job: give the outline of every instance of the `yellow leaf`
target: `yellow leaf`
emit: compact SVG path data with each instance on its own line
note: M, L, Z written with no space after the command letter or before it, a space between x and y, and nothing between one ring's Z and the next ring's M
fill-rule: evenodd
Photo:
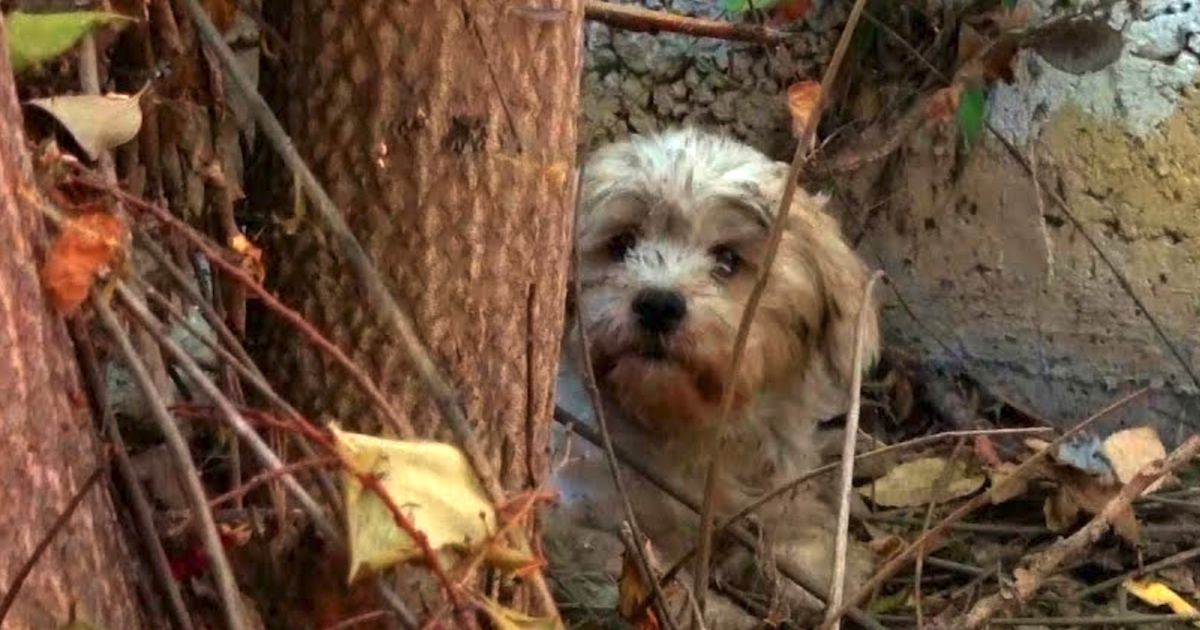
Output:
M400 441L341 431L336 425L330 425L336 448L357 473L374 476L417 529L425 534L432 549L439 551L444 548L477 549L496 531L496 515L465 456L453 445L430 441ZM351 556L349 581L353 582L367 570L376 570L419 557L422 553L410 536L395 523L392 512L378 495L363 486L355 475L343 470L342 476Z
M1153 606L1169 606L1174 613L1182 615L1196 615L1200 613L1197 609L1166 585L1159 582L1148 580L1141 581L1137 580L1126 580L1123 585L1126 590L1143 601ZM1200 628L1200 621L1194 621L1193 625Z
M500 630L560 630L562 626L556 619L549 617L533 617L508 608L487 597L480 597L480 602Z
M1155 429L1148 427L1139 427L1116 432L1103 441L1103 451L1121 483L1127 483L1134 478L1141 469L1152 463L1167 458L1167 452ZM1168 480L1164 477L1156 481L1144 491L1143 495L1157 491Z
M893 507L907 507L927 504L935 499L940 502L969 495L982 487L986 480L985 474L971 474L965 462L956 461L950 471L941 479L948 463L948 459L941 457L924 457L897 466L875 482L858 488L859 493L872 500L878 505ZM944 485L935 498L935 486L944 481Z

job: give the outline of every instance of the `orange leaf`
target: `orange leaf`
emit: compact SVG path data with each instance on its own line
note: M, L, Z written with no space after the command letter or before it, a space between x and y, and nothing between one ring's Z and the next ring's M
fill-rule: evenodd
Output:
M647 607L644 614L635 618L639 606L643 603L652 591L643 581L632 549L627 549L623 555L621 573L618 583L618 594L617 611L620 617L632 625L638 630L661 630L662 627L652 607ZM647 552L649 546L647 542Z
M238 11L236 3L232 0L205 0L206 11L214 24L222 34L226 33L233 24Z
M106 213L91 213L76 219L68 220L62 232L52 247L42 271L42 280L48 292L54 307L59 313L67 315L76 310L86 298L97 273L111 264L121 252L126 228L121 220Z
M801 20L807 16L811 9L812 5L812 0L786 0L773 7L770 18L767 23L772 26L778 26Z
M787 95L788 109L791 114L794 132L797 137L801 136L821 97L821 87L819 83L814 81L804 81L792 85L788 89Z
M958 109L960 92L962 87L961 84L956 83L948 87L941 89L932 96L928 106L927 112L930 119L938 121L943 121L952 120L955 116Z
M265 278L265 265L263 259L263 253L261 249L254 245L243 235L240 233L232 239L230 245L233 250L243 256L241 263L242 268L248 274L257 282L261 283Z

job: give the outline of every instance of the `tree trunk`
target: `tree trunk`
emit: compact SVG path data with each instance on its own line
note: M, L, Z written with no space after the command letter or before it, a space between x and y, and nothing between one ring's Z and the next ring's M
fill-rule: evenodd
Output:
M528 488L545 477L549 427L562 326L572 220L582 7L579 0L551 0L529 15L499 3L434 0L417 3L294 1L284 29L290 39L281 104L295 140L438 360L453 377L465 409L508 491ZM292 236L279 231L266 237L270 278L281 295L366 369L422 438L451 438L388 328L381 326L331 240L306 217L304 227ZM267 366L287 392L311 413L362 431L386 433L390 430L342 369L299 342L287 327L278 323L265 330ZM295 206L290 200L279 205L286 216Z
M17 573L100 462L91 418L64 323L48 306L37 271L45 253L45 236L37 207L24 201L20 191L33 189L12 72L7 55L0 55L0 242L4 243L0 261L0 504L0 597L6 593ZM131 558L122 541L107 483L95 485L29 575L2 625L7 630L56 628L73 618L97 628L135 630L145 626L132 581L134 572ZM6 49L4 30L0 25L0 50Z

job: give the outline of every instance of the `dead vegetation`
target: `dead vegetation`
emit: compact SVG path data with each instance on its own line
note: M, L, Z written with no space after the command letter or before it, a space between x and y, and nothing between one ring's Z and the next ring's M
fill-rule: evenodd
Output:
M225 0L150 0L113 8L133 19L77 13L50 27L62 43L49 45L13 12L5 19L11 59L24 100L38 187L24 201L53 227L54 242L39 265L48 299L71 324L90 398L157 597L155 627L341 628L384 623L408 627L552 628L561 608L568 624L625 623L644 630L682 626L662 601L682 587L672 579L683 559L658 559L631 526L615 603L603 578L585 577L601 596L553 600L551 592L571 570L542 567L530 518L552 495L545 487L506 497L449 384L312 173L295 152L226 41L239 25L254 24L257 10ZM812 627L922 628L1200 626L1200 436L1178 440L1139 426L1100 436L1088 427L1118 408L1145 403L1146 389L1124 394L1064 432L964 377L952 388L894 352L863 388L845 468L833 464L803 476L845 480L844 532L870 541L881 568L866 590L828 594L825 585L803 585L826 600L829 613ZM1029 24L1019 1L957 9L932 17L857 1L823 81L799 81L786 96L799 137L792 176L832 177L887 156L923 124L956 124L963 143L976 143L988 132L982 94L990 82L1012 81L1011 60L1018 49L1063 39L1106 4L1045 24ZM457 445L421 443L379 389L341 350L263 288L263 258L237 213L243 136L251 129L268 137L349 259L376 315L400 338L453 433ZM258 300L351 374L404 440L385 440L314 425L289 404L287 391L269 383L247 352L246 300ZM585 2L588 17L626 28L661 29L769 43L787 36L787 21L801 19L808 4L802 0L766 7L771 24L717 24L596 2ZM851 47L859 18L913 61L904 76L885 77L904 105L857 117L846 108L849 76L871 62ZM417 611L382 574L391 568L427 575L444 600ZM758 505L712 527L694 551L705 567L711 541L726 537L755 548L745 520ZM477 584L479 575L534 585L529 616ZM771 626L788 623L773 617L769 593L737 593L737 599ZM662 486L664 494L702 513L703 489ZM263 55L287 54L268 27L250 31ZM20 592L23 571L16 571L0 602L0 621ZM555 418L598 444L607 441L560 412ZM880 140L867 147L844 140L843 126ZM1195 380L1192 368L1157 324L1160 339ZM36 533L47 544L71 519L68 505L54 530ZM625 462L654 481L652 462ZM1136 303L1136 292L1114 264L1107 263ZM552 21L563 16L532 10L526 19ZM1071 218L1066 201L1048 191L1047 198ZM406 505L437 506L414 517ZM311 571L286 570L300 561L314 563ZM934 33L920 47L913 32ZM363 612L362 600L387 605ZM719 588L698 571L698 585Z

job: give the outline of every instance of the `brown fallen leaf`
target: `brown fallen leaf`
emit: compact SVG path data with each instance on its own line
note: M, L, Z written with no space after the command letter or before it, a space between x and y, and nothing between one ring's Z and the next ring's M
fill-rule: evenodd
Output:
M238 10L237 3L233 0L205 0L205 8L207 13L215 25L222 34L226 33L233 24L235 20Z
M791 115L793 131L797 138L801 136L821 97L821 85L815 81L804 81L792 85L788 88L787 95L788 109Z
M97 274L110 267L122 257L126 240L125 224L118 218L105 212L92 212L65 222L62 232L52 246L42 271L42 280L54 307L60 314L70 315L86 300Z
M644 615L638 615L638 609L651 592L649 585L644 582L632 549L626 549L622 555L621 573L618 582L617 614L637 630L661 630L662 627L653 607L646 607ZM648 540L642 552L653 565L653 554Z
M1059 483L1059 489L1056 495L1047 500L1047 524L1053 531L1061 531L1074 523L1080 510L1092 515L1098 515L1121 490L1122 484L1107 483L1103 478L1092 476L1082 471L1064 466L1054 466L1052 469L1054 477ZM1112 524L1117 533L1129 543L1135 545L1140 544L1140 527L1131 505L1126 507L1113 520ZM1049 504L1052 499L1056 504L1051 508ZM1050 522L1053 515L1054 522Z
M953 120L957 114L962 86L959 82L939 90L931 97L927 107L927 112L929 119L937 121L946 121Z

